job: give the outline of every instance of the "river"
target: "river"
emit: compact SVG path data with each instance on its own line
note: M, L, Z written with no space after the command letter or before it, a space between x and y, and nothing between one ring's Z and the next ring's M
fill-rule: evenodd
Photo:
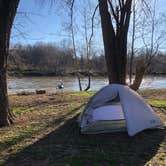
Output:
M35 92L35 90L43 89L47 91L48 92L54 92L58 91L57 88L56 88L60 80L62 80L64 84L64 90L62 91L78 91L79 89L78 84L78 80L74 77L49 77L43 76L45 77L20 77L22 78L12 77L8 78L8 90L9 94L13 94L18 93L24 91L31 92ZM143 79L140 89L151 88L155 88L153 89L160 88L166 88L166 77L162 76L148 76ZM89 90L98 90L104 86L108 84L108 82L107 78L92 78L91 83L91 89ZM85 87L87 85L88 81L85 79L83 79L82 82L83 87Z

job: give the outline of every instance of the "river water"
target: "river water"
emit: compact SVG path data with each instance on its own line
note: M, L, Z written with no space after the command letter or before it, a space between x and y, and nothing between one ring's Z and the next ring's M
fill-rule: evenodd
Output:
M8 78L8 90L9 94L13 94L18 93L23 91L30 92L35 92L35 90L43 89L47 91L48 92L53 92L60 91L56 88L60 80L62 80L64 84L64 90L62 91L78 91L79 89L78 84L78 80L74 77L47 77L43 76L45 77L23 77L19 78L15 77ZM151 77L153 76L148 76L143 79L140 89L151 88L166 88L166 77L162 76L157 76ZM104 77L100 78L92 78L91 81L91 89L89 90L98 90L104 86L108 84L108 82L107 78L102 78ZM88 80L84 79L83 78L82 83L83 87L86 87Z

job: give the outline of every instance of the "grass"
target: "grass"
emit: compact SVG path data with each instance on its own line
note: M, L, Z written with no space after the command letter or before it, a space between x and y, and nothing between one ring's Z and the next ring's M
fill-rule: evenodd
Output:
M95 92L96 91L84 91L80 92L70 92L70 95L77 96L87 97L91 97Z
M166 114L155 107L155 109L165 125L164 129L152 130L143 132L133 137L128 137L127 133L114 133L95 135L80 135L77 121L77 117L91 96L95 92L70 92L72 93L39 95L17 96L10 96L10 100L17 118L14 125L9 127L0 128L0 165L27 165L56 166L60 165L67 166L101 166L134 165L143 166L141 165L154 166L158 165L165 166L166 164ZM165 93L160 93L160 101L155 98L149 98L147 94L142 92L151 105L166 107L166 101L163 100Z
M150 100L148 101L150 105L151 103L152 106L161 107L166 107L166 100Z
M34 109L32 108L28 109L28 108L17 107L13 109L14 114L19 115L26 113L30 113L34 111Z

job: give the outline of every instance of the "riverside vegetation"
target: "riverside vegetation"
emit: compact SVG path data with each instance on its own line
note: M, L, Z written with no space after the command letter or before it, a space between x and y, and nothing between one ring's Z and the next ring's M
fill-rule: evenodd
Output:
M91 70L92 75L101 76L106 76L107 71L106 73L105 58L102 53L98 54L93 50L88 61L87 58L83 53L83 51L77 59L77 66L75 62L73 50L68 47L55 45L56 44L37 43L33 45L23 45L17 44L13 46L10 50L10 54L8 60L8 65L9 75L16 76L68 76L73 75L78 71L84 75L88 75L88 70ZM153 59L153 60L147 71L147 74L166 74L166 58L165 53L159 52ZM136 54L133 64L133 68L140 60L145 58L145 52L143 50ZM135 68L132 69L135 71ZM129 66L128 69L129 71Z
M28 165L35 166L37 165L44 166L48 165L53 166L63 165L70 166L79 166L92 165L96 166L103 165L101 166L118 165L139 165L155 166L157 165L164 166L166 162L166 93L166 89L162 89L158 90L141 90L139 93L150 103L161 118L164 124L164 129L148 130L140 133L133 137L128 137L127 133L112 133L96 135L80 135L77 120L79 114L89 99L95 92L71 92L36 95L10 95L9 97L11 106L14 108L14 112L16 117L15 124L9 127L0 128L0 165L16 166L17 165Z

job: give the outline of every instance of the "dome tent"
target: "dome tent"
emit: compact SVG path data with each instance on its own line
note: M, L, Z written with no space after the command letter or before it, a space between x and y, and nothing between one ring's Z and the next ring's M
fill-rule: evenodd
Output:
M92 133L114 132L127 130L129 136L133 136L138 133L146 129L155 127L162 126L160 119L152 109L145 101L141 96L127 86L118 84L111 84L104 87L91 98L81 115L80 120L80 125L81 133L87 134Z

